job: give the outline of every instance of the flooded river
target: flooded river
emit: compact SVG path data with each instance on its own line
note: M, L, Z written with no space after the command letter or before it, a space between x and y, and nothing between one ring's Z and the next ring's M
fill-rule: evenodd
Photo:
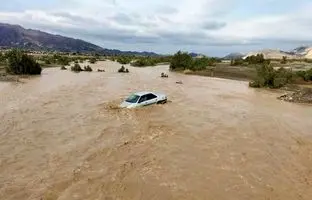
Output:
M151 68L129 68L130 74L121 74L115 73L120 65L110 62L103 62L92 66L106 69L104 73L95 72L78 74L53 68L44 70L42 76L26 80L22 83L0 83L0 199L7 200L108 200L123 199L127 200L140 199L144 200L187 199L242 200L312 200L312 106L287 103L276 100L278 94L273 92L248 88L248 83L237 81L169 73L167 65ZM131 91L150 90L166 93L170 102L164 105L157 105L134 110L123 110L116 107ZM170 74L168 79L160 78L161 71ZM175 81L184 81L181 86Z

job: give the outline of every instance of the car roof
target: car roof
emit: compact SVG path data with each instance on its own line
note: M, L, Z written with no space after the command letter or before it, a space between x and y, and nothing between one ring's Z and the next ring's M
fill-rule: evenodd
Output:
M152 93L153 95L154 93L153 92L144 91L133 93L136 95L141 96Z

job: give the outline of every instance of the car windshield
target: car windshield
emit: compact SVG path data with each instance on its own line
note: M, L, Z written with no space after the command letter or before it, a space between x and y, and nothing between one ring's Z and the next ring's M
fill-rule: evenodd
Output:
M128 97L125 101L129 103L137 103L137 102L140 97L140 96L133 94L132 95Z

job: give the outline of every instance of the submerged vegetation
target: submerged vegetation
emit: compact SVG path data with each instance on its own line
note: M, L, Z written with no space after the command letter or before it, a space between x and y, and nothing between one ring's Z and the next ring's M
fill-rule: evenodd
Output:
M92 72L94 70L88 65L84 67L84 71L88 72Z
M120 73L129 73L129 70L123 66L121 66L121 68L117 71Z
M79 72L83 71L83 70L79 64L77 63L75 63L75 65L71 67L71 71L75 72Z
M75 65L71 67L71 71L76 72L82 72L83 71L87 72L91 72L94 70L88 65L89 66L84 66L83 70L80 65L77 63L75 63Z

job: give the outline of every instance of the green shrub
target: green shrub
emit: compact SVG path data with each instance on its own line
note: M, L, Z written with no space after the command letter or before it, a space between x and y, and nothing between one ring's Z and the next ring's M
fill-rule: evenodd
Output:
M312 59L304 59L304 62L308 63L312 63Z
M296 75L306 81L312 81L312 68L306 71L298 71L297 70Z
M297 71L296 74L297 76L305 80L306 72L307 71L305 71L299 70L301 71Z
M77 62L75 65L71 67L71 71L75 72L79 72L83 71L79 64Z
M171 57L167 56L156 57L152 57L148 56L149 57L141 57L135 58L135 61L131 63L131 66L140 67L150 66L154 66L160 63L169 63L171 61Z
M51 61L48 59L46 59L45 62L45 64L51 64Z
M166 57L165 59L169 61L170 61L170 70L186 70L188 69L193 71L197 71L204 70L209 66L216 66L216 63L221 62L221 60L217 58L211 57L206 57L206 56L199 58L192 58L192 56L186 52L183 52L179 51L172 57Z
M178 51L172 58L170 65L170 70L183 70L188 69L192 67L192 59L191 55L190 55L186 52L184 52Z
M203 70L207 68L207 66L213 66L215 65L215 61L209 58L205 57L201 58L195 58L192 63L192 64L188 69L195 71L198 71Z
M230 65L233 66L238 66L246 64L245 63L243 59L241 58L235 58L237 59L233 59L232 58L231 63Z
M157 64L155 59L148 57L146 58L140 58L135 61L136 62L131 63L132 66L140 67L149 66L155 66Z
M249 56L244 60L246 61L250 64L262 64L266 62L266 59L264 59L264 55L262 54L258 54L256 55Z
M40 65L37 63L33 57L26 54L17 49L14 49L7 53L8 61L8 65L6 68L6 72L8 73L20 75L22 74L37 75L41 74L42 69Z
M117 71L120 73L129 73L129 70L127 69L123 66Z
M260 66L257 67L257 77L252 81L249 84L250 87L262 87L279 88L284 86L292 81L292 74L290 70L287 70L283 68L277 69L279 70L274 70L272 66L269 64L265 63Z
M95 64L97 60L95 57L93 57L88 61L92 64Z
M308 80L312 81L312 68L306 71L306 76L307 80Z
M94 71L93 70L89 65L84 67L84 71L90 72Z
M117 62L121 64L128 64L132 61L132 57L126 56L120 56L117 58Z
M6 61L7 57L4 53L0 52L0 62L5 62Z
M287 56L283 56L282 61L279 63L283 64L286 64L287 62Z

